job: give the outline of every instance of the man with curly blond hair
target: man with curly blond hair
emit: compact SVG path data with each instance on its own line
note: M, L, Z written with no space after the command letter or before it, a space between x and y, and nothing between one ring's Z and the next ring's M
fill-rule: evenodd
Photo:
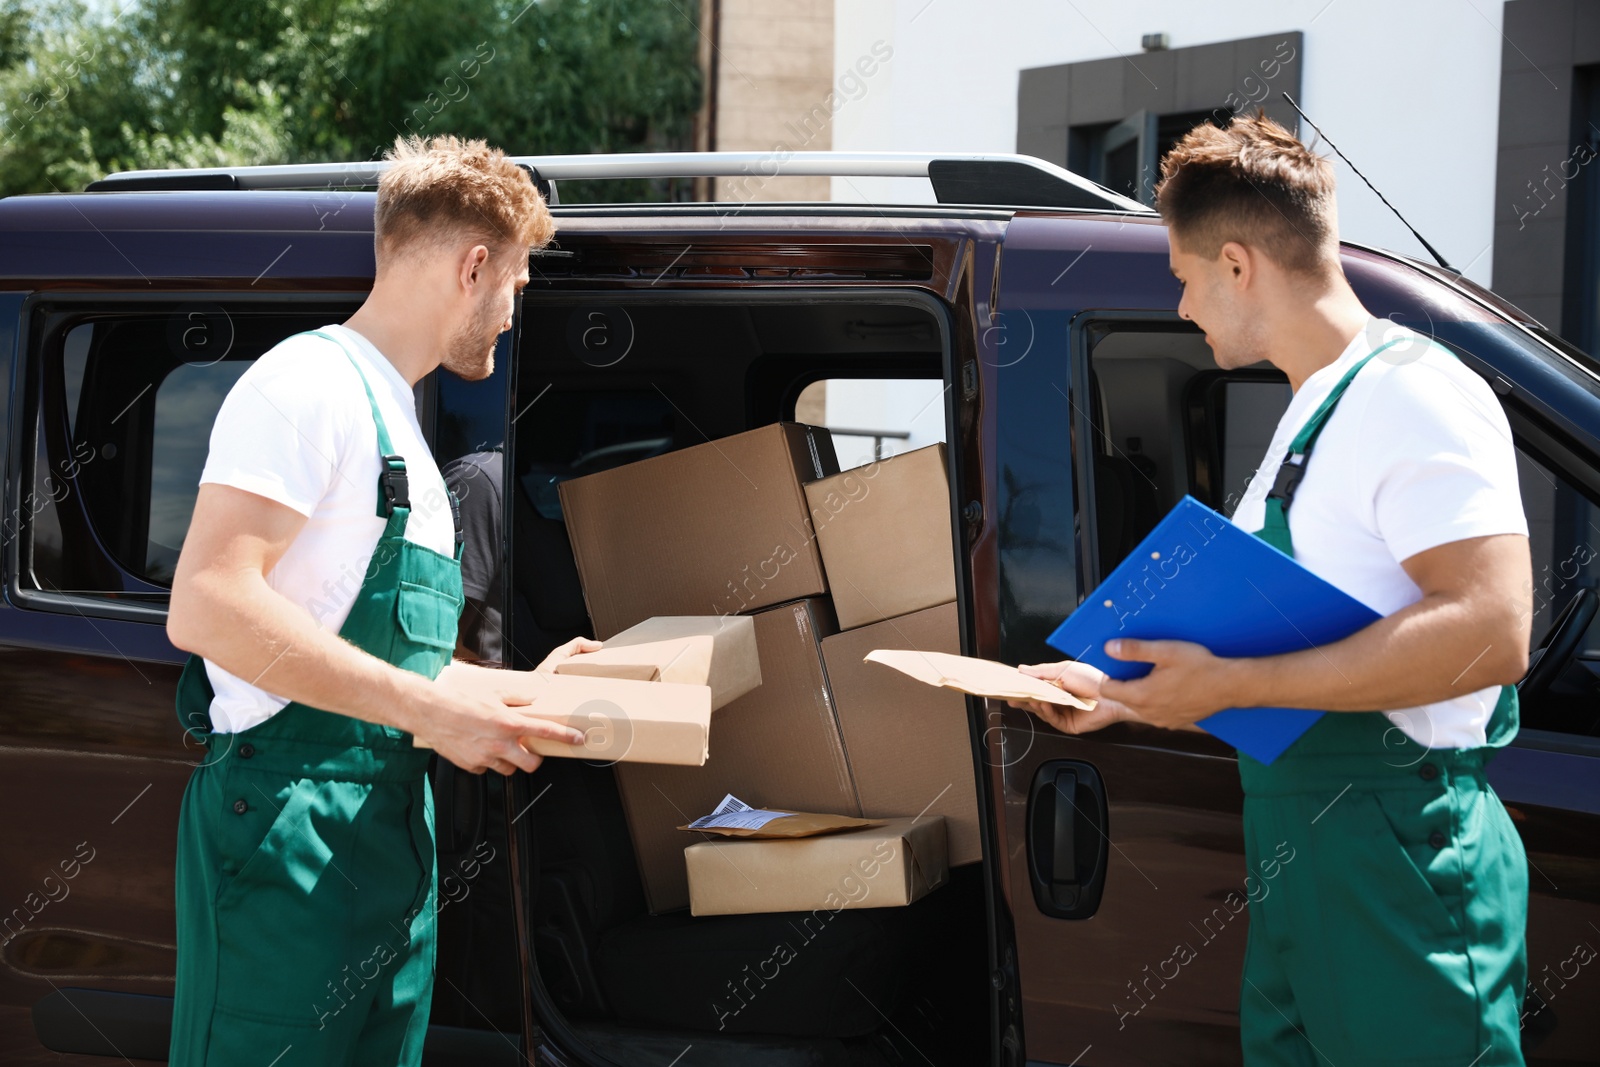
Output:
M426 745L467 771L533 771L541 761L519 742L530 735L579 743L582 734L532 716L519 675L452 662L462 597L455 509L417 420L412 388L438 366L471 381L490 376L497 337L511 325L516 294L528 281L528 253L552 237L551 217L525 170L482 142L440 137L397 140L379 181L375 210L375 277L369 297L347 322L287 338L259 358L240 378L221 405L173 585L167 631L174 645L191 653L177 690L179 722L207 751L186 789L180 818L177 871L178 967L172 1064L417 1064L427 1026L433 981L436 867ZM598 647L580 638L552 654L542 669L579 648Z

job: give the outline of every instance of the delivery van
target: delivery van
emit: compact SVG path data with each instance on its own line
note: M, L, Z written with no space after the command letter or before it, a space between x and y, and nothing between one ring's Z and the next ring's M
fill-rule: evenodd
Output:
M1244 867L1234 752L1208 735L1122 726L1068 738L1000 702L890 684L859 658L873 647L920 647L1021 664L1060 659L1044 639L1185 493L1227 512L1259 461L1290 391L1270 365L1219 371L1199 331L1178 316L1165 227L1149 209L1045 162L1018 155L709 154L522 158L552 202L557 241L531 258L531 279L487 381L430 375L415 394L438 463L494 456L502 664L525 669L572 635L611 636L643 615L752 615L760 648L762 687L712 715L703 768L560 758L504 781L436 767L440 954L426 1063L586 1065L1237 1064L1237 999L1250 900L1273 888ZM0 1060L9 1064L163 1062L173 1005L175 836L181 793L205 749L181 730L172 709L182 655L165 639L165 609L217 406L250 362L287 335L347 318L371 287L374 163L113 174L84 192L0 200L0 457L5 490L0 652ZM1600 363L1469 279L1392 252L1345 243L1344 270L1369 310L1447 345L1501 397L1514 436L1533 549L1536 654L1521 687L1522 731L1488 771L1526 844L1531 891L1524 1045L1533 1064L1593 1062L1600 1036L1600 626ZM921 893L881 893L861 867L812 907L701 914L688 907L680 850L702 839L678 829L728 792L751 804L871 818L943 819L948 850ZM752 515L737 493L706 495L704 477L661 474L759 442L789 448L794 532L805 543L833 513L802 494L826 478L892 478L925 453L915 559L950 576L932 595L873 610L908 582L895 560L846 581L827 553L706 558L706 537L679 537L691 520L736 527ZM927 203L560 203L562 181L647 176L760 176L792 174L925 178L934 195ZM652 534L642 602L601 607L592 554L608 549L588 492L626 474L663 504L616 515ZM805 744L740 708L796 700L816 721ZM895 397L905 417L862 425L843 397ZM846 603L841 591L865 581L878 591Z

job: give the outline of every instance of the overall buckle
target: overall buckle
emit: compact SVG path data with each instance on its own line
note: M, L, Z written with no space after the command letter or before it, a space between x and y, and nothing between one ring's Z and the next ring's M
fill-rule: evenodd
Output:
M390 454L381 457L384 469L379 478L380 488L384 498L385 515L391 515L396 507L410 509L408 477L403 456Z
M1296 491L1305 474L1305 455L1292 455L1286 458L1278 469L1272 488L1267 495L1268 499L1276 498L1281 500L1283 509L1287 511L1291 504Z

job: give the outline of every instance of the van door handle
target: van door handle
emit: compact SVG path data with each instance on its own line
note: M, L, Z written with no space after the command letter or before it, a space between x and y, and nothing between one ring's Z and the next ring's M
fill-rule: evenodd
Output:
M1056 770L1052 783L1055 811L1051 871L1052 882L1058 893L1069 892L1075 896L1079 886L1076 862L1076 812L1077 776L1074 770L1061 768Z
M1105 794L1101 777L1091 764L1074 760L1054 760L1041 765L1035 773L1030 794L1027 820L1030 879L1039 911L1059 918L1086 918L1097 910L1102 893L1108 846Z

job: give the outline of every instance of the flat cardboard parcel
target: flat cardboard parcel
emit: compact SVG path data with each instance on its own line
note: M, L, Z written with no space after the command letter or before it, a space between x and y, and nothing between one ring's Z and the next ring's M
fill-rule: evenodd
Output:
M782 839L721 838L694 843L685 850L692 915L703 915L803 911L905 906L942 885L947 878L945 822L940 816L892 820L883 825L802 838Z

